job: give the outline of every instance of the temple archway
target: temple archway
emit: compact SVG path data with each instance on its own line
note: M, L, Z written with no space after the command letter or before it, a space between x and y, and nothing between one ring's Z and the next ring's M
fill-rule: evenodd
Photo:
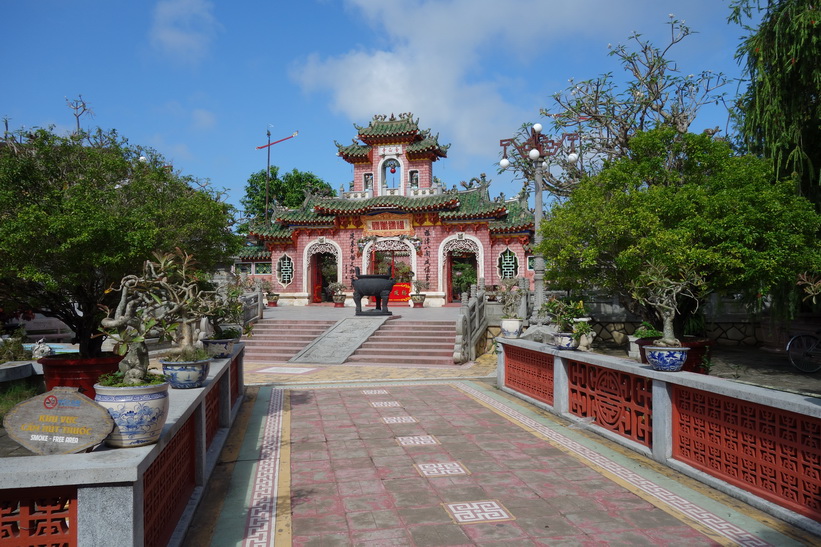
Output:
M483 248L480 241L474 237L461 233L443 240L440 250L440 285L439 290L445 293L446 302L458 302L461 297L461 292L469 292L469 286L476 283L478 279L484 277L484 257Z
M326 301L331 301L331 296L327 288L329 284L341 280L341 267L340 263L341 249L336 243L322 237L307 246L305 250L303 263L307 265L304 272L304 285L308 298L308 303L320 303Z

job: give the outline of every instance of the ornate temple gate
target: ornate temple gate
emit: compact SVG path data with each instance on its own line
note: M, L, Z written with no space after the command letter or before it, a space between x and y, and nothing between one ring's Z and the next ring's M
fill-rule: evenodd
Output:
M338 277L338 273L333 279L328 279L323 276L323 266L331 262L335 263L337 272L339 271L340 265L340 253L336 246L323 240L325 239L320 237L320 241L312 244L306 249L306 255L308 258L307 286L308 298L309 303L321 303L324 299L325 293L325 289L329 283L337 281Z
M462 295L457 293L454 283L454 264L468 264L473 266L474 271L478 273L478 268L477 259L480 250L478 245L474 240L456 238L446 242L443 248L443 253L442 259L444 278L443 289L447 296L447 301L459 301Z

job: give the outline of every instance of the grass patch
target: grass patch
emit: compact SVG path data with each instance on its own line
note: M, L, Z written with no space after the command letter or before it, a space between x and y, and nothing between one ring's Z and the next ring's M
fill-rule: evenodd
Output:
M0 383L0 422L4 419L6 414L17 404L42 393L45 391L40 377L29 377L27 378Z

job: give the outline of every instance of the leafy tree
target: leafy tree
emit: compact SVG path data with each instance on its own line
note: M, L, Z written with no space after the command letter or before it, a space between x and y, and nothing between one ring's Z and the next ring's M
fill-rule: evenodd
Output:
M790 182L773 182L769 163L756 157L734 155L729 144L706 135L682 134L670 127L635 134L623 158L611 164L594 177L583 180L566 202L554 204L542 227L543 241L539 249L547 259L546 277L562 288L601 288L619 296L628 309L648 317L630 296L631 281L640 277L651 263L670 271L690 270L699 274L711 291L730 290L764 295L781 284L793 285L799 272L818 269L820 252L815 236L821 224L821 219L808 200L796 195Z
M82 357L99 356L103 338L98 333L104 315L101 306L116 306L117 295L108 289L127 274L138 273L153 251L169 251L179 246L195 256L207 269L223 261L238 249L240 242L230 229L232 210L210 186L172 171L155 151L131 145L114 131L60 136L42 128L28 134L8 135L0 144L0 308L23 309L58 318L73 329Z
M691 29L671 16L670 22L670 41L663 47L657 47L637 33L630 35L628 45L620 44L610 47L609 55L616 58L621 67L624 78L623 83L611 72L583 81L571 80L567 89L552 96L553 107L542 109L541 114L552 119L556 132L579 133L580 161L574 164L566 159L568 148L550 159L562 169L557 171L545 170L545 189L557 196L567 196L583 175L593 175L602 169L605 164L627 154L633 134L663 126L672 128L680 134L686 133L703 105L723 101L724 96L720 89L728 83L723 74L709 71L686 75L679 73L676 63L669 58L672 49L692 33ZM517 156L510 159L516 171L529 181L534 177L532 161ZM520 142L527 138L530 125L524 125L516 137ZM718 132L716 127L710 134Z
M278 166L270 166L270 180L266 181L266 173L264 169L254 173L250 176L246 184L245 197L241 199L241 203L245 210L246 217L253 220L241 224L238 228L239 233L247 233L251 225L255 222L263 222L266 218L266 183L268 187L267 193L268 199L268 219L272 220L277 207L284 207L293 208L298 207L304 202L307 191L315 195L336 195L330 185L312 173L299 171L296 169L284 174L280 179Z
M749 33L742 41L736 53L736 59L745 64L748 87L739 100L740 120L739 128L743 142L748 150L771 159L777 176L784 177L794 173L798 180L800 192L821 208L821 148L817 145L821 140L821 65L818 61L821 56L821 5L811 0L769 0L765 2L746 0L734 0L731 4L730 20L743 25ZM763 17L758 28L752 28L743 22L760 13Z

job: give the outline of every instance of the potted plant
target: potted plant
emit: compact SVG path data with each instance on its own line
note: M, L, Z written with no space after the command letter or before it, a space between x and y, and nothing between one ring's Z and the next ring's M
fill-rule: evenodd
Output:
M211 331L211 335L202 339L203 346L212 357L218 359L224 359L232 356L235 343L242 337L242 325L244 321L244 310L241 298L243 291L242 283L235 278L233 282L215 289L215 300L209 308L206 318Z
M629 345L628 354L629 357L637 360L642 361L643 347L650 343L655 339L661 338L663 333L657 329L649 321L642 321L639 327L632 334L627 336Z
M5 215L0 225L0 308L28 310L61 320L74 334L72 342L78 345L78 353L56 355L42 359L47 387L76 386L89 396L100 373L117 371L121 356L103 351L99 328L105 315L100 306L116 307L117 295L107 289L128 274L139 270L152 250L182 246L196 253L207 267L232 255L242 240L228 228L233 213L209 187L164 167L169 163L155 151L131 145L114 131L60 136L46 129L28 130L7 133L0 151L0 209Z
M633 298L641 304L652 307L661 319L663 326L661 338L655 340L645 348L647 360L655 370L675 372L682 369L687 358L688 347L683 347L681 342L674 333L674 320L679 311L679 298L692 298L697 304L704 289L704 281L700 274L691 268L679 268L677 272L651 261L646 268L633 282L631 286Z
M518 280L514 278L503 279L497 295L497 301L501 303L503 316L500 324L502 336L506 338L517 338L521 335L523 320L518 316L521 299L523 294L518 284Z
M123 278L119 286L110 290L120 293L120 301L114 310L106 308L107 316L102 322L101 332L114 341L114 351L124 358L120 362L118 371L102 375L94 385L96 402L107 409L115 424L114 428L106 439L106 444L113 447L133 447L157 443L166 421L169 407L168 394L169 383L163 375L149 372L149 353L145 338L159 326L158 316L163 308L162 302L154 298L145 279L134 274Z
M280 295L274 291L274 287L271 281L264 279L260 279L260 288L265 295L266 302L268 307L277 307L278 300Z
M424 307L424 303L426 295L421 293L423 290L427 290L429 287L429 283L423 280L417 279L412 282L416 293L411 294L411 299L413 303L413 308L420 308Z
M347 288L344 283L338 282L333 282L328 285L328 288L332 295L332 299L334 303L334 307L344 307L344 303L346 299L345 291Z
M578 349L582 336L590 334L593 330L588 321L581 321L587 314L582 300L574 301L566 301L551 297L542 305L542 313L549 317L558 332L553 333L554 345L561 349Z

